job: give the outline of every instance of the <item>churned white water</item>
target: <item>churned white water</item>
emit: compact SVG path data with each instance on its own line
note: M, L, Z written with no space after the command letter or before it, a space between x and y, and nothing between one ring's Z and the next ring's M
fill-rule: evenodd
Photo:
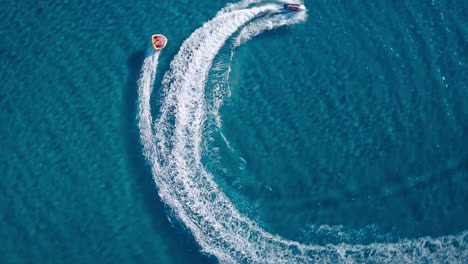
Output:
M143 152L152 169L153 176L161 199L171 208L174 215L192 234L204 252L213 255L222 263L425 263L429 262L446 263L462 263L468 261L468 254L466 250L467 232L458 235L435 238L428 237L388 244L376 243L368 245L350 245L346 244L322 246L301 244L267 232L260 227L256 223L240 213L216 183L211 175L204 167L201 161L203 149L201 145L205 121L209 115L218 113L209 111L205 95L205 86L210 68L215 57L226 42L235 33L239 33L234 41L235 46L241 45L266 30L303 21L306 16L305 12L294 14L283 11L280 4L266 4L265 1L246 0L236 4L230 4L186 39L171 64L162 81L162 95L159 115L153 122L150 101L160 52L149 48L144 61L138 86L139 90L139 126Z

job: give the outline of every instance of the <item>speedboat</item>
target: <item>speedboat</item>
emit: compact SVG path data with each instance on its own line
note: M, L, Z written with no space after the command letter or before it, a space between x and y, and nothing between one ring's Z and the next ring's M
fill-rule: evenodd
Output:
M160 50L164 48L167 44L168 40L164 35L160 34L154 34L156 35L152 35L152 40L153 48L156 50Z
M303 6L299 4L285 4L284 3L283 8L289 11L293 11L296 12L301 11L303 10Z

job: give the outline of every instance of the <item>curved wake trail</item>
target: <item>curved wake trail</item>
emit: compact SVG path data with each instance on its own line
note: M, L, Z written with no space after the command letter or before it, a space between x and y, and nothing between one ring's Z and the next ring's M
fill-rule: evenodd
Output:
M204 123L210 113L205 98L205 83L214 58L225 43L234 33L239 32L234 45L237 46L266 30L299 22L306 18L279 12L280 5L266 4L259 0L246 0L237 4L230 4L213 18L198 29L185 41L171 63L170 69L164 76L162 83L162 98L160 115L154 124L151 115L150 98L154 83L159 54L150 47L147 53L138 83L139 89L139 126L144 155L150 164L160 197L171 208L173 213L191 232L203 251L217 257L221 263L346 263L367 262L418 263L438 261L462 262L468 259L466 249L467 231L457 236L448 236L436 239L424 238L389 244L353 245L332 245L322 246L306 245L284 239L265 231L254 222L240 213L215 182L212 175L206 171L201 161Z

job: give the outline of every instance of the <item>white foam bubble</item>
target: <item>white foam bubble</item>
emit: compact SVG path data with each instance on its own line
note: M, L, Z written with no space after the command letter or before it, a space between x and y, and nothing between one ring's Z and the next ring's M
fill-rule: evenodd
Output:
M397 243L376 243L368 245L306 245L268 233L248 218L240 213L215 182L212 175L205 170L201 162L203 126L208 114L205 98L205 85L208 73L214 58L229 37L242 28L235 43L239 45L265 30L299 21L278 12L278 4L260 4L265 1L246 0L237 4L229 5L192 34L183 44L171 63L170 69L164 76L162 83L162 96L160 114L154 124L151 117L150 98L153 87L159 53L149 48L143 65L139 83L139 126L144 155L150 164L160 197L172 210L173 214L188 228L203 251L216 256L221 263L380 263L414 263L441 262L462 263L467 261L466 241L468 231L456 236L446 236L438 238L422 238L414 240L404 240Z

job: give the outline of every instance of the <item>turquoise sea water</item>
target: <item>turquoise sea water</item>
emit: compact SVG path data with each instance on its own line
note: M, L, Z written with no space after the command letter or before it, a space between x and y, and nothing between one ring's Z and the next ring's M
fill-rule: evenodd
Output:
M421 263L435 261L431 256L448 251L450 262L467 262L466 242L468 191L468 94L467 3L463 1L433 1L408 0L370 3L355 1L305 1L308 17L304 22L266 31L233 49L243 29L259 21L257 28L285 14L256 13L238 28L214 56L213 65L206 79L205 94L207 115L200 130L201 166L194 165L187 155L184 165L201 178L207 171L237 209L264 231L309 245L347 244L349 252L361 252L352 245L374 245L369 252L377 252L387 244L400 245L425 257L417 260ZM184 193L181 186L172 185L172 193L164 194L163 182L156 187L152 169L171 164L178 153L177 140L167 144L174 156L161 157L161 165L144 158L138 123L138 79L151 33L165 33L170 43L160 54L151 106L155 121L164 120L164 101L178 86L177 74L163 76L168 70L198 64L196 58L208 52L193 53L191 58L175 60L183 42L198 28L211 19L227 4L223 1L80 1L1 2L0 49L2 86L0 95L1 191L0 263L212 263L229 261L228 256L244 256L232 261L248 263L250 253L238 252L232 242L216 231L197 234L195 230L212 230L201 223L226 223L219 220L199 220L206 212L183 200L194 190L202 193L209 187L197 181ZM168 110L167 122L155 127L156 134L172 122L165 134L177 139L176 128L185 112L180 109L190 101L178 100L178 111ZM331 252L312 254L302 262L338 261ZM239 226L220 229L242 233L245 221L225 220ZM254 243L271 243L258 232L250 234ZM397 262L395 255L380 254L380 262ZM355 253L357 262L369 262L368 253ZM234 21L228 10L218 27ZM182 168L173 167L168 175L184 176ZM244 6L251 12L269 1ZM177 197L181 210L167 201L168 197ZM420 246L414 241L427 236L434 238ZM303 249L289 248L293 255L300 255ZM214 201L222 194L210 189ZM166 90L161 90L161 80L166 80ZM197 86L187 81L183 87Z

